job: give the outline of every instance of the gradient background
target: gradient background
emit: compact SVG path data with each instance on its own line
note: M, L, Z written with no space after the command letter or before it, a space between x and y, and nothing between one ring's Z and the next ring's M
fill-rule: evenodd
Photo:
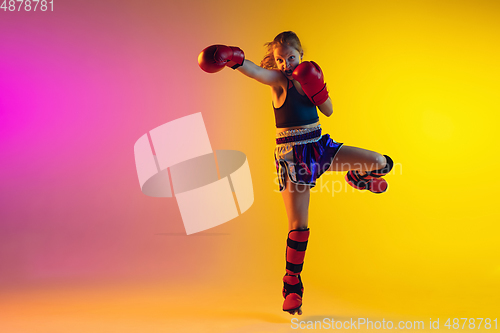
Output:
M334 106L334 116L320 119L325 130L337 141L390 155L398 165L387 178L391 189L381 196L346 188L342 173L325 175L312 196L310 219L311 235L303 277L306 286L303 320L369 317L373 320L441 319L441 326L447 317L500 317L500 269L498 193L500 160L497 143L500 110L499 3L495 1L311 1L231 3L220 1L56 1L54 12L0 12L0 182L0 332L290 332L290 316L281 311L281 292L287 224L282 198L277 191L273 155L275 127L269 88L228 69L216 74L206 74L197 67L197 54L206 46L217 43L241 46L248 58L258 64L264 55L263 44L284 30L294 30L302 40L306 59L321 64ZM255 203L247 212L233 221L199 234L186 237L175 199L150 198L141 193L134 164L133 145L142 134L166 122L201 110L214 149L235 149L246 153L254 181Z

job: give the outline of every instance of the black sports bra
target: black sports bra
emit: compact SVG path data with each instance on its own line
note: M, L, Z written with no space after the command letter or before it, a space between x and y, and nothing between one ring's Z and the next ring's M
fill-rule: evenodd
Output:
M288 84L287 93L285 101L281 107L277 108L273 106L275 115L276 125L277 128L281 128L305 125L312 124L319 121L317 110L315 105L310 101L308 97L299 93L291 80L288 80Z

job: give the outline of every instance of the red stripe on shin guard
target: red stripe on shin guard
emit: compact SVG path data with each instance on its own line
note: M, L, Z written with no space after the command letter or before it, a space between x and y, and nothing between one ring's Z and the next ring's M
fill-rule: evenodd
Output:
M289 266L288 262L295 265L299 265L303 264L305 256L305 250L299 251L287 245L286 252L286 256L287 266ZM294 230L290 231L287 238L293 241L302 243L308 241L309 235L309 229L304 230ZM287 267L286 270L287 274L296 275L300 274L302 269L297 268L293 271Z
M288 237L289 238L295 241L302 242L304 242L308 240L309 236L309 229L305 229L307 230L293 230L289 232Z
M288 263L289 262L295 264L300 264L304 262L305 252L306 251L296 251L296 250L289 247L287 247L286 259Z

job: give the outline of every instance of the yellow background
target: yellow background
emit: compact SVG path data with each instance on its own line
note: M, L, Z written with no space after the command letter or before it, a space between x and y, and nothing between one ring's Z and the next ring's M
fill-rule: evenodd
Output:
M433 315L492 316L498 313L500 269L497 244L499 215L496 206L499 181L495 174L499 164L495 136L499 121L499 73L498 48L499 26L496 20L500 10L495 2L439 1L315 2L311 5L277 6L264 27L254 26L250 32L216 39L248 49L247 58L259 62L264 49L256 47L274 37L275 33L289 29L295 31L301 39L305 50L304 60L314 60L322 67L334 106L332 118L320 118L324 130L337 141L390 155L397 165L387 179L391 188L383 195L354 191L346 186L340 173L323 176L311 199L310 216L311 235L303 273L306 288L304 309L312 305L311 298L334 300L322 311L335 312L337 302L347 302L361 308L397 314L429 316ZM249 256L233 264L228 273L240 266L242 281L248 281L248 265L254 266L258 273L252 272L252 283L269 274L268 281L280 273L283 257L283 243L275 241L286 234L285 211L276 188L272 157L273 118L268 88L229 71L220 74L215 84L229 105L212 117L226 119L236 146L248 154L255 182L256 201L252 210L242 217L248 221L238 243ZM235 221L219 229L241 228ZM307 289L317 287L317 295L311 295ZM255 242L259 242L258 256L254 255Z

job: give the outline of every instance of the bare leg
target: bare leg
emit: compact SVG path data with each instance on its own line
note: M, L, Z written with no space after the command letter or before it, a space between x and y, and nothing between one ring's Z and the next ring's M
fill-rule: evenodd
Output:
M289 230L300 229L306 229L308 226L308 211L310 199L310 187L305 185L300 185L292 183L286 176L286 182L287 182L285 190L281 192L284 201L288 219L289 226Z
M361 176L366 173L362 171L367 171L376 170L382 168L386 165L386 158L382 155L376 152L360 148L349 146L343 146L338 152L331 165L328 171L344 171L355 170L360 171Z

